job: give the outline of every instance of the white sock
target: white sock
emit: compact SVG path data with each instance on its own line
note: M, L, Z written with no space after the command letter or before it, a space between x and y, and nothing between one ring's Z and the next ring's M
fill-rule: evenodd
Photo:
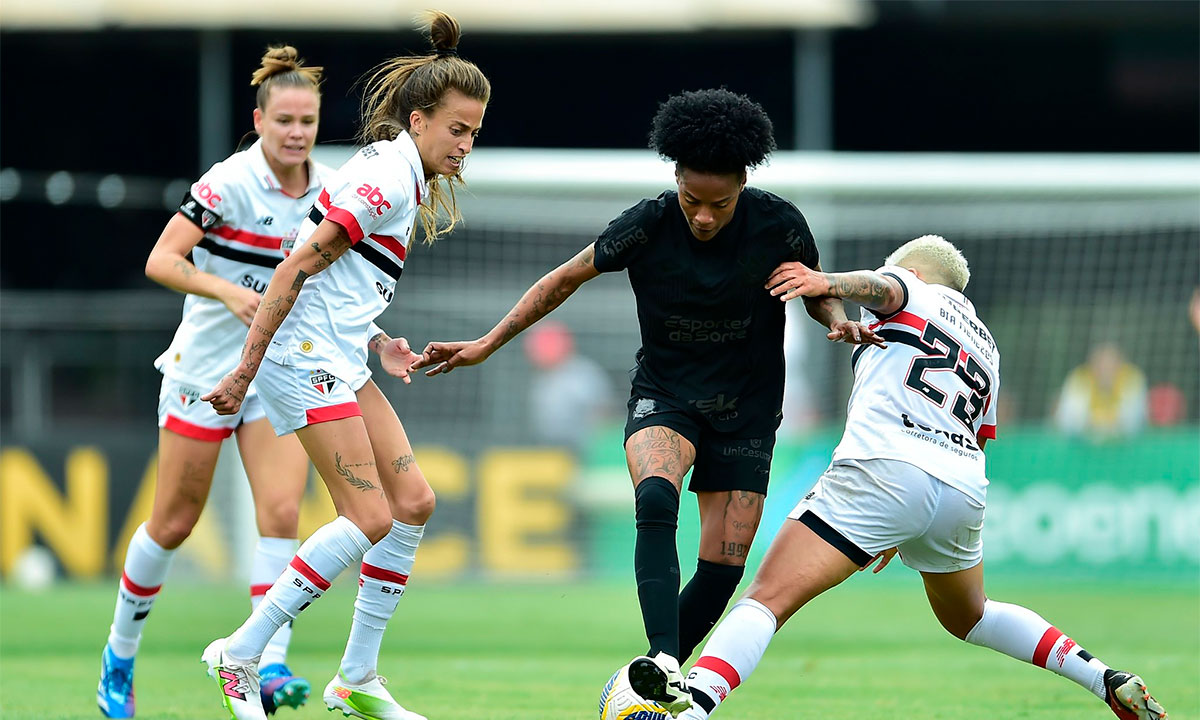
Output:
M989 600L985 601L983 616L965 638L969 643L995 650L1017 659L1045 668L1070 679L1091 691L1101 699L1105 699L1103 675L1108 666L1092 656L1068 637L1034 612L1021 606Z
M688 683L695 701L688 717L704 718L750 675L761 659L777 628L777 619L766 606L751 598L744 598L736 603L724 620L718 624L687 676ZM705 699L711 702L712 708L705 707Z
M327 590L334 579L346 568L359 563L371 544L365 535L350 519L340 516L313 533L303 544L286 569L274 583L243 625L229 637L225 650L226 654L236 659L248 661L259 658L268 642L281 626L292 619Z
M425 527L409 525L393 520L392 527L388 534L364 555L350 634L341 664L341 670L346 680L352 683L365 682L376 674L379 653L386 625L396 610L400 598L403 594L414 563L415 554Z
M121 658L130 658L136 655L143 627L156 598L167 575L175 550L164 549L149 536L144 522L138 527L129 543L119 586L113 621L110 627L108 642L114 654Z
M267 591L285 570L297 550L298 541L293 538L260 537L256 545L250 575L250 593L252 610L258 606ZM286 663L286 655L292 631L292 623L289 619L278 629L267 644L260 660L260 668L279 663Z

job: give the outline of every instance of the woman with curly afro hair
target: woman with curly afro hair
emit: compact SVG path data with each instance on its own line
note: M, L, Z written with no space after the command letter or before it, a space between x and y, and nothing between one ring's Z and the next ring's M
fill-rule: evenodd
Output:
M431 366L430 376L482 362L506 342L560 305L582 284L604 272L626 270L636 299L643 346L637 351L625 435L626 460L635 489L635 573L649 651L631 663L629 673L634 689L675 715L690 706L689 693L679 667L719 619L743 575L747 554L761 517L777 428L781 422L784 381L784 305L768 289L767 281L784 262L819 268L819 254L805 218L789 201L747 185L747 171L762 164L775 148L771 121L758 103L725 89L711 89L674 95L659 107L650 131L650 147L675 165L676 188L636 204L612 221L597 241L538 281L488 334L472 342L430 343L414 369ZM681 593L676 535L681 488L690 469L689 489L697 495L702 527L696 572ZM880 342L865 326L847 320L839 299L804 299L809 314L828 329L831 341Z

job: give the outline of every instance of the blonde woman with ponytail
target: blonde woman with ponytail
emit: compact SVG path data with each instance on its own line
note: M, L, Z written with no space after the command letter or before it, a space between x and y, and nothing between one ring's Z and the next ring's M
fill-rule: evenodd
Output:
M328 707L365 720L424 720L397 703L376 671L383 631L404 592L418 546L436 497L421 471L400 420L373 380L367 364L368 348L380 354L383 370L408 382L410 365L418 359L404 338L392 339L373 322L390 305L419 221L427 243L450 230L459 217L453 191L481 126L491 86L479 68L457 55L458 22L441 12L427 15L432 53L394 58L366 76L361 137L365 144L321 190L290 255L276 268L251 324L239 361L229 362L232 371L203 397L221 416L241 413L252 379L277 434L295 433L326 484L339 516L309 537L245 623L230 636L213 641L202 655L234 720L261 720L265 715L259 697L258 659L271 636L327 591L336 577L349 567L359 567L359 589L345 655L322 697Z
M331 171L309 159L319 124L321 68L304 66L293 47L269 47L250 83L258 89L253 121L258 140L249 148L215 165L192 185L147 258L146 276L186 296L182 321L169 348L155 362L164 377L160 392L158 458L155 498L150 518L136 530L128 547L108 641L104 649L97 700L103 715L114 719L134 717L133 667L141 633L176 551L191 532L205 506L222 440L236 433L242 461L251 486L260 538L252 565L250 593L253 607L283 570L297 547L298 513L308 471L308 462L296 437L276 437L252 388L238 414L220 415L199 399L237 359L248 325L260 303L260 295ZM288 624L272 637L262 657L262 704L272 712L279 706L300 707L309 696L310 684L287 669L286 654L291 628Z

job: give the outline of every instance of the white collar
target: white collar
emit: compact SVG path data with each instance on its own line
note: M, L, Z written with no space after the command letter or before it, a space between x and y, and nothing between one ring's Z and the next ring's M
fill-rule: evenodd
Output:
M256 177L263 189L283 192L281 184L276 175L267 162L263 148L263 139L260 137L246 152L250 153L249 160ZM305 194L323 185L322 181L318 174L316 166L310 156L306 161L308 169L308 183Z
M414 141L407 131L402 130L392 141L399 152L411 165L417 178L419 195L418 202L423 203L429 196L429 186L426 180L422 160Z

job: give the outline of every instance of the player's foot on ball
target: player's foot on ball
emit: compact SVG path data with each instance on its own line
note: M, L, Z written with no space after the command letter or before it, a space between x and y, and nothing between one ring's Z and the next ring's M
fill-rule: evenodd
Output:
M135 702L133 683L134 658L123 659L116 656L106 643L102 656L101 676L97 691L97 702L102 713L109 718L134 718Z
M367 720L427 720L424 716L407 710L396 701L385 688L386 678L376 675L360 683L350 683L339 669L338 674L327 685L323 694L324 702L330 710L340 710L345 716L360 718Z
M664 652L660 652L653 658L642 656L634 659L629 666L629 682L633 690L642 697L657 702L674 718L692 706L689 689L682 673L677 660Z
M258 658L247 660L234 659L224 653L226 638L219 638L208 645L202 655L202 660L208 667L208 673L216 682L222 693L222 701L232 720L265 720L266 716L261 702L259 677L257 672Z
M260 695L264 711L268 715L274 714L279 708L287 706L297 709L305 704L310 695L311 687L307 680L293 675L287 665L282 663L274 663L259 668L260 682Z
M1123 720L1167 720L1167 712L1149 693L1143 680L1138 676L1128 672L1108 668L1104 674L1104 682L1106 690L1106 701L1115 715Z

